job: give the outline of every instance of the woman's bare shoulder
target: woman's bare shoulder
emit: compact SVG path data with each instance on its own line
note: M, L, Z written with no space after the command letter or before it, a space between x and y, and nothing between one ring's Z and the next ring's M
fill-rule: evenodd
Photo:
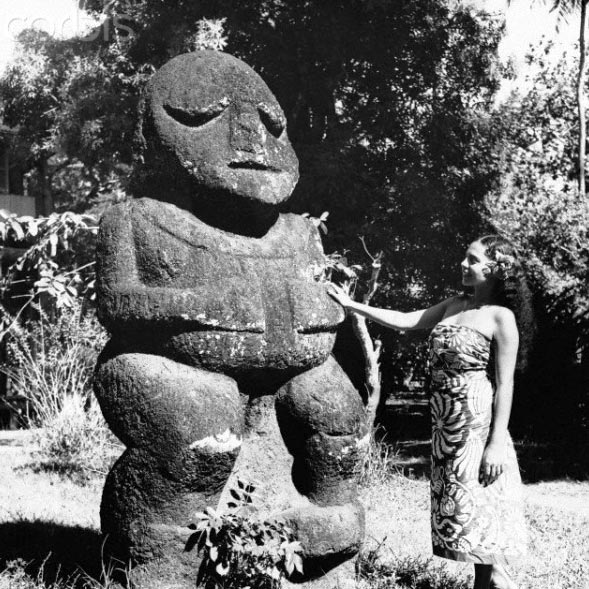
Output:
M499 322L508 322L515 321L515 317L514 312L510 309L504 306L500 305L490 305L489 309L495 319Z
M517 325L515 316L512 310L506 307L499 305L494 305L489 308L495 327L496 333L506 335L517 334Z

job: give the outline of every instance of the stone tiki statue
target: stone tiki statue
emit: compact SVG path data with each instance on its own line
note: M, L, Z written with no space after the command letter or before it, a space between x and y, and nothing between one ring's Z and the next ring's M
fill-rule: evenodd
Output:
M287 136L284 115L274 96L256 73L240 60L221 52L200 51L173 58L155 74L146 91L142 118L143 163L136 175L134 200L111 207L102 219L97 252L99 318L113 336L100 357L96 372L95 392L107 422L127 448L107 477L101 507L102 528L115 555L134 561L133 584L145 588L194 587L198 564L194 552L184 551L195 512L220 505L236 477L257 483L263 516L287 518L302 543L306 575L317 576L351 558L358 550L364 534L364 512L357 500L356 477L368 435L360 396L331 354L342 310L327 294L322 277L324 255L316 227L300 215L279 213L278 205L288 199L298 179L298 162Z

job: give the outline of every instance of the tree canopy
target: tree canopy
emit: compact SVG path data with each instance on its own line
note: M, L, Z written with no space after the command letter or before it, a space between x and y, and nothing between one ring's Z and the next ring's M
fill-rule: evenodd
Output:
M547 59L552 47L549 43L535 48L528 55L532 73L525 82L526 92L515 94L487 119L487 141L494 146L494 165L502 181L487 196L488 218L497 230L509 235L523 253L535 295L539 328L534 362L529 372L527 384L517 400L516 420L528 427L535 425L534 436L554 437L556 431L562 439L577 439L576 444L587 444L587 400L589 369L589 299L587 291L589 280L589 246L587 201L578 194L577 143L579 131L576 107L576 70L577 54L564 56L556 62Z
M227 51L244 59L260 73L275 92L287 115L289 134L301 161L301 179L291 207L318 214L330 210L332 245L342 248L358 232L380 236L406 269L407 261L400 253L419 235L410 257L416 261L416 267L427 268L427 255L415 257L424 245L431 243L433 226L451 224L455 241L462 244L470 223L463 214L447 219L448 210L470 209L480 182L472 177L473 114L486 107L497 85L495 53L501 30L500 24L466 9L451 10L443 0L388 2L358 0L351 2L266 1L262 2L193 2L152 0L138 3L111 1L101 35L93 34L91 40L55 41L40 33L26 32L21 37L21 57L9 70L1 85L6 123L19 127L19 143L33 163L53 157L51 173L65 169L59 177L49 178L57 208L72 204L66 192L81 192L86 203L125 184L132 151L136 105L142 86L153 70L174 55L194 48L199 21L203 18L226 18ZM104 8L101 2L87 3L85 8L99 12ZM86 191L72 186L73 176L86 183Z
M44 202L46 214L54 200L56 209L86 210L105 200L124 198L132 162L137 106L144 84L154 70L175 55L196 48L203 18L223 20L225 50L243 59L262 75L286 112L289 134L300 161L301 177L288 209L320 216L325 210L330 212L326 251L348 251L351 262L367 261L358 237L363 235L370 250L385 252L385 270L375 303L405 307L427 305L452 291L458 284L458 262L466 243L480 233L482 198L494 181L495 172L483 163L491 156L479 133L478 117L489 109L499 80L496 50L504 24L482 13L442 0L349 0L320 1L244 0L238 3L220 0L205 3L181 0L154 0L139 2L116 0L107 4L86 1L85 8L104 18L102 25L87 38L59 42L33 30L20 35L21 55L0 82L5 121L19 129L16 144L30 162L29 187ZM389 335L388 349L392 353L396 339Z

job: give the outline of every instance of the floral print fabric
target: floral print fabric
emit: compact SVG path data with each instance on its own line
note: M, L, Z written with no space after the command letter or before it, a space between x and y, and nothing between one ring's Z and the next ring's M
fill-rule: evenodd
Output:
M495 482L486 487L479 483L479 468L490 430L494 389L489 373L491 352L491 341L480 332L466 326L440 323L432 330L429 340L430 398L432 427L431 522L434 554L455 560L487 564L509 564L523 556L526 549L526 530L523 513L522 486L513 442L508 438L507 464L503 473Z

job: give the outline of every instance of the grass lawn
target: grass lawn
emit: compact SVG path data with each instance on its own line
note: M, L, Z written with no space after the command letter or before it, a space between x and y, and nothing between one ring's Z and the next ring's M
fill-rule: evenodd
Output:
M35 462L31 455L33 446L30 431L0 432L0 569L8 562L21 559L26 563L31 563L30 570L36 572L40 564L45 560L42 575L51 585L56 578L66 581L72 575L86 573L96 578L100 578L100 563L101 537L99 531L99 508L103 479L96 477L83 486L57 473L33 470L30 465ZM19 579L19 566L15 573L0 575L0 589L32 589L37 586Z
M530 530L531 542L529 559L517 570L511 570L520 589L589 589L589 482L560 481L555 482L526 485L526 514ZM368 547L375 546L385 540L380 550L382 560L393 565L397 562L410 563L417 558L421 560L431 557L429 522L429 482L424 479L409 479L398 475L390 482L373 486L364 490L363 499L368 511ZM458 581L465 581L472 572L472 565L462 564L436 558L429 564L430 568L442 567ZM424 583L419 589L437 589L437 585ZM446 587L461 587L457 583Z
M33 579L25 575L19 563L0 573L0 589L38 589L42 587L103 586L89 581L87 576L100 579L101 538L99 531L99 505L103 478L96 476L83 485L58 474L32 469L30 434L26 432L0 432L0 569L5 569L6 563L20 559L28 563ZM429 537L429 491L427 479L420 474L409 478L396 473L387 478L381 477L362 490L362 499L367 509L367 537L364 561L365 576L357 585L364 588L465 589L470 586L471 566L432 559ZM526 485L528 518L532 540L530 559L513 573L521 589L589 589L589 482L560 480ZM45 584L35 581L39 564L45 561L42 573ZM80 576L76 582L70 576L76 573Z

